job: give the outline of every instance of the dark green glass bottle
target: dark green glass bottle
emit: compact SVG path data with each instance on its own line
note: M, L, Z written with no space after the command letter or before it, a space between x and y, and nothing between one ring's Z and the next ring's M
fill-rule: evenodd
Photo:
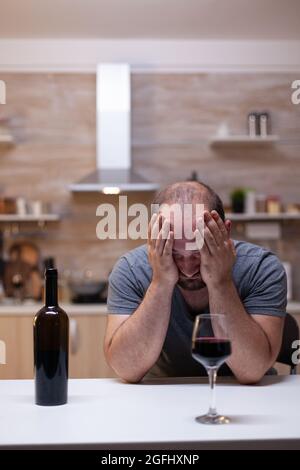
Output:
M35 400L36 404L47 406L61 405L67 403L68 391L68 355L69 333L69 320L65 311L59 307L58 302L57 275L57 270L52 268L45 271L45 306L35 315L34 322L34 358Z

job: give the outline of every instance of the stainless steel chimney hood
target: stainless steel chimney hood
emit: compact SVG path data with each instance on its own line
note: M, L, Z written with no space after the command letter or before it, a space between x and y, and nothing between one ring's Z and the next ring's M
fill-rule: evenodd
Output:
M142 177L134 173L131 167L131 112L130 83L130 68L129 64L99 64L97 67L97 167L95 171L88 175L77 183L70 185L71 192L87 192L98 191L108 194L117 194L122 191L152 191L158 189L158 185L154 183L149 182Z

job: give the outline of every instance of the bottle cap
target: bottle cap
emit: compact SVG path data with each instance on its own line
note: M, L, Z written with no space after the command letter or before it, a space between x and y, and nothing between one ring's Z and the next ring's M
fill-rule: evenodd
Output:
M46 268L45 275L47 277L57 277L57 269L53 268L48 268L47 270Z

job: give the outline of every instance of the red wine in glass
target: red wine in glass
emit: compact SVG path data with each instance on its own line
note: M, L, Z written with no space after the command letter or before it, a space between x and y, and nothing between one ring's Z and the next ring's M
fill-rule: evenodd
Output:
M194 340L192 350L192 355L194 359L203 364L205 368L211 367L215 368L219 368L222 363L230 356L231 352L231 344L229 340L225 339L221 339L213 337L201 337Z
M226 315L222 314L202 314L196 316L193 332L191 353L193 358L204 366L208 374L211 393L211 401L209 409L205 415L197 416L196 421L203 424L226 424L231 421L226 417L217 413L215 401L215 385L218 369L227 359L231 353L231 344L228 332Z

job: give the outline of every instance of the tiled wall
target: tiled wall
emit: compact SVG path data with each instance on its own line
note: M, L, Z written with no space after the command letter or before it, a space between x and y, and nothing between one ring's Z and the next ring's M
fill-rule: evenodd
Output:
M228 73L200 74L133 74L132 79L132 118L133 164L136 170L152 181L163 184L188 177L192 170L196 170L200 178L215 188L227 203L231 188L242 185L253 188L260 192L280 194L284 202L300 202L300 106L291 104L291 82L297 78L294 74L270 73ZM0 107L0 117L6 117L17 144L10 148L0 147L0 184L5 194L49 201L64 216L60 223L47 226L46 230L35 234L33 226L27 226L26 233L39 244L44 255L55 255L60 266L77 270L91 268L98 277L105 277L120 254L137 245L139 241L99 241L96 237L96 208L99 203L116 201L116 197L95 194L71 196L68 185L95 169L95 89L96 81L94 74L4 74L0 76L7 84L7 105ZM246 132L246 114L253 109L270 111L273 133L280 135L284 142L266 148L240 147L221 149L211 148L209 139L225 121L231 133ZM283 240L264 243L279 253L282 259L293 263L294 297L300 300L300 223L294 222L283 225ZM130 193L129 202L151 202L152 193ZM14 237L6 232L6 245Z

